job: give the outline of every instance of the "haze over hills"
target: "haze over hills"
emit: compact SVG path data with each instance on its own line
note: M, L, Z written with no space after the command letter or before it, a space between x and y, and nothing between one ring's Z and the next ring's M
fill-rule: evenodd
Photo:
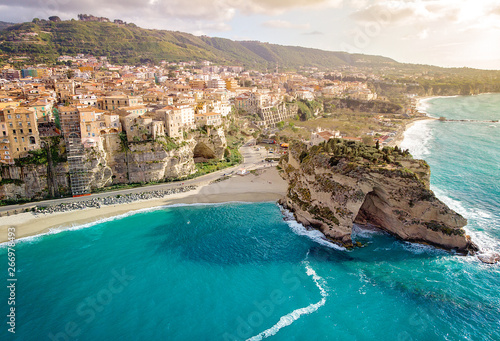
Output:
M6 29L6 28L11 26L15 24L15 23L6 22L2 21L0 21L0 30Z
M15 55L24 54L32 57L37 62L53 62L58 55L73 55L79 53L107 56L112 62L119 63L136 64L150 62L192 60L207 60L218 63L243 65L250 68L275 68L277 63L282 68L298 69L300 67L312 67L327 68L362 65L372 66L393 65L399 64L390 58L342 52L334 52L294 46L285 46L254 41L233 41L228 39L194 35L186 33L161 30L144 29L132 24L119 24L108 22L82 21L78 20L58 21L36 21L12 25L0 32L0 40L4 40L0 47L2 52ZM37 36L28 38L22 33L35 32Z

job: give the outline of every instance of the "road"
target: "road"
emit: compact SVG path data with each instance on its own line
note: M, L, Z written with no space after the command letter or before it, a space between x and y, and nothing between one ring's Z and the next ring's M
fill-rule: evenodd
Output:
M0 207L1 212L32 207L35 205L39 207L43 207L57 205L63 203L67 203L84 201L116 195L121 195L133 193L139 193L160 190L167 190L182 186L193 185L198 186L209 182L230 173L235 173L240 169L251 170L271 165L262 161L266 158L275 154L269 154L263 147L258 150L255 146L255 140L251 140L239 149L244 159L243 163L232 167L221 170L202 176L181 182L165 183L160 184L113 191L109 191L100 193L96 193L83 197L68 197L57 199L53 199L27 203L25 204L4 206Z

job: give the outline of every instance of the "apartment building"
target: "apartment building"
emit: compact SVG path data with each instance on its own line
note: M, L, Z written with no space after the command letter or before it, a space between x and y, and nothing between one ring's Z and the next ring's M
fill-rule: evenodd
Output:
M112 96L107 96L103 98L102 107L98 109L107 110L113 110L124 107L134 107L142 105L142 96L116 95Z
M165 127L163 121L156 120L151 116L147 115L131 114L120 115L120 121L127 135L127 140L130 142L136 142L143 141L151 139L155 139L161 136L165 136Z
M155 118L159 120L164 122L165 129L165 133L170 137L175 138L179 138L183 136L183 128L184 126L182 120L182 112L179 110L174 110L174 107L170 106L167 106L161 109L160 109L155 112Z
M221 125L222 123L222 116L220 113L208 112L210 113L205 113L195 114L195 118L196 126L198 127L202 127L207 125L217 127Z
M29 106L33 111L34 112L38 122L40 123L53 121L53 116L52 112L53 104L52 102L45 99L41 99L34 102L29 103Z
M7 107L2 110L3 120L2 124L5 124L5 130L2 130L1 134L6 133L9 143L9 157L13 159L27 156L29 151L35 150L40 148L40 140L39 136L36 116L34 112L28 108L24 107Z
M13 163L13 159L10 153L10 142L8 136L8 130L4 118L3 114L1 115L0 116L0 163L4 164L8 164Z

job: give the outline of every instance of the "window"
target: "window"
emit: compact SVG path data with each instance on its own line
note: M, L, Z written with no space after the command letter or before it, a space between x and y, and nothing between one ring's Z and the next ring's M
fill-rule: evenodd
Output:
M26 114L26 119L30 120L29 119L29 114Z
M31 136L30 135L29 140L30 144L35 144L36 142L35 137Z
M20 119L20 115L18 113L16 116L17 119Z
M10 156L6 155L5 158L6 159L10 159Z
M20 134L24 134L23 129L20 129Z
M30 129L28 131L30 135L32 133L32 129Z
M11 153L9 151L5 151L5 154L8 155Z
M24 137L21 138L23 143L24 141L25 143L25 138Z
M8 119L11 119L13 117L11 115L7 115Z
M16 130L15 129L12 131L14 135L15 133L16 135Z
M19 122L19 126L22 127L22 122Z
M27 125L30 126L31 126L31 122L28 122Z

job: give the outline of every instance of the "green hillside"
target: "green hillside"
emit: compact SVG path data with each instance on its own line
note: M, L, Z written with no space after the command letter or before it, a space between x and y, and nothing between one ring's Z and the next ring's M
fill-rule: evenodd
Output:
M0 21L0 30L2 30L6 29L6 28L11 26L15 24L13 23L8 22Z
M0 32L0 51L9 55L28 55L32 62L52 62L60 55L74 55L78 53L107 56L112 62L132 64L151 62L157 63L162 60L170 61L207 60L218 63L243 65L250 68L274 68L278 62L281 68L297 69L302 66L307 67L333 68L337 66L362 64L368 66L394 65L398 63L386 57L351 54L343 52L331 52L323 50L263 43L255 41L234 41L227 39L203 36L199 37L187 33L146 29L140 28L133 24L118 25L113 23L87 22L74 20L57 22L43 20L34 22L13 25ZM39 36L27 38L22 33L35 32Z

